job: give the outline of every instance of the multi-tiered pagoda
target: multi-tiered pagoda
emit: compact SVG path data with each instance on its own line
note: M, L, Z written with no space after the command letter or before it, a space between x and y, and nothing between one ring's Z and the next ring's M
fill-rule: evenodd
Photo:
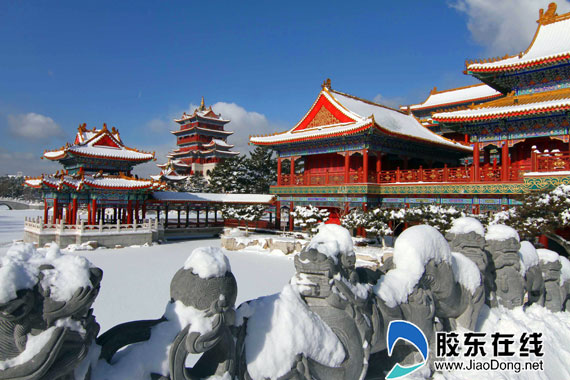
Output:
M73 144L68 144L56 150L44 151L43 158L59 162L64 169L52 175L45 175L35 178L26 178L25 185L41 189L44 201L44 224L79 224L78 211L87 208L88 214L85 222L89 225L110 222L132 223L144 218L144 203L153 191L164 189L166 185L157 181L140 179L131 173L134 166L154 159L154 153L140 151L124 145L116 128L108 130L105 123L101 129L88 129L85 123L79 127Z
M220 114L216 114L211 107L205 107L203 97L200 106L190 115L184 113L180 119L174 119L180 125L180 129L172 132L176 137L177 148L168 154L168 163L157 165L162 169L159 175L152 178L176 182L187 178L191 174L201 174L208 178L211 171L218 163L227 158L235 156L240 153L230 150L235 146L227 143L227 138L234 132L224 130L224 126L230 121L222 118Z

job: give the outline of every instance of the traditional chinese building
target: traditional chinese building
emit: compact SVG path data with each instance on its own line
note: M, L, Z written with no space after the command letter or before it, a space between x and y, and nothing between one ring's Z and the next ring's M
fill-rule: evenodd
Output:
M342 211L352 207L370 207L378 204L384 207L411 207L427 203L432 204L452 205L473 213L502 210L518 203L515 196L530 191L550 188L561 183L570 184L569 120L570 100L570 40L561 36L570 36L570 14L556 15L556 4L551 4L546 12L540 11L539 26L529 49L515 56L467 64L466 72L481 80L484 84L439 92L435 89L422 104L395 110L333 90L327 83L303 119L289 131L269 136L251 137L252 144L271 146L278 152L278 184L270 189L284 206L309 203ZM435 130L453 139L447 139L430 131Z
M570 169L569 160L570 62L570 41L566 36L570 35L570 13L557 15L555 3L551 3L546 11L540 10L537 30L529 47L517 55L466 63L466 72L506 96L491 101L449 112L435 113L432 118L439 125L467 136L474 149L473 160L475 180L494 183L517 182L533 183L535 187L544 187L550 184L569 181L565 170ZM515 186L512 192L522 192L523 188Z
M457 108L462 107L481 104L505 96L502 93L483 83L440 91L435 87L430 91L429 95L422 103L399 107L403 111L410 112L419 119L422 125L443 136L459 141L463 140L467 143L464 136L450 129L442 129L441 125L433 121L432 116L434 113L450 111Z
M448 180L468 175L463 168L448 171L447 166L457 168L462 158L471 155L471 148L440 136L426 129L413 115L333 90L328 79L307 114L289 131L269 136L251 137L251 143L270 147L278 152L278 184L272 188L272 192L279 195L279 202L291 208L296 205L311 204L329 208L335 214L341 214L351 207L367 207L381 204L395 207L406 202L396 198L386 198L382 184L407 181L420 182L439 175L439 171L445 171Z
M145 203L153 191L164 189L165 184L152 180L139 179L131 174L134 166L154 159L154 153L145 152L125 146L115 128L108 130L105 123L101 129L87 129L84 123L78 129L74 142L56 150L44 151L43 158L59 162L64 168L53 175L45 175L35 178L26 178L25 185L41 189L44 201L43 224L64 224L75 225L79 223L79 209L87 210L87 217L84 221L87 225L91 225L120 222L130 224L145 218Z
M209 173L221 160L238 155L240 153L230 150L235 146L227 143L227 139L233 132L224 130L224 126L230 121L224 119L213 111L211 107L206 108L202 97L201 105L190 115L184 113L180 119L174 121L179 124L180 128L172 132L176 137L177 148L168 154L169 161L165 164L158 165L162 170L159 176L153 177L175 181L185 179L189 174L200 173L209 178Z

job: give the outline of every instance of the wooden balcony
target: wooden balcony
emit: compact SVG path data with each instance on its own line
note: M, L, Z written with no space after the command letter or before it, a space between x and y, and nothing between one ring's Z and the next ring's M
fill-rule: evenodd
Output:
M401 170L368 171L366 177L362 170L349 171L347 176L344 171L329 171L317 174L305 173L293 175L281 175L278 186L320 186L358 184L366 183L381 184L416 183L490 183L507 182L520 183L524 182L524 174L530 172L555 172L570 171L570 152L554 152L550 153L533 153L529 162L521 162L512 164L505 169L499 165L493 164L487 164L479 167L471 166L425 169L421 167L417 169Z

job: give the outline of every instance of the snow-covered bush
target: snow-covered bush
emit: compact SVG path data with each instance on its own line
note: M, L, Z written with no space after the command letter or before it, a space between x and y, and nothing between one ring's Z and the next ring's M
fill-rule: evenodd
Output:
M310 205L306 207L302 206L296 206L295 208L291 213L291 215L294 219L294 225L308 231L310 235L312 235L317 232L317 225L322 222L327 222L329 215L329 211L325 209L320 209L314 206Z
M432 226L442 233L446 232L451 228L453 220L461 216L461 212L452 206L448 207L445 207L437 205L429 205L416 208L412 208L407 210L409 222L415 222L419 224L427 224Z
M367 220L368 214L359 208L353 209L347 214L341 217L340 221L342 226L349 230L361 227L363 227L367 224Z
M225 206L222 210L222 216L226 219L235 219L239 221L244 221L246 228L246 237L248 234L248 230L250 222L254 222L259 220L263 215L267 207L263 205L250 205L241 207L237 206Z

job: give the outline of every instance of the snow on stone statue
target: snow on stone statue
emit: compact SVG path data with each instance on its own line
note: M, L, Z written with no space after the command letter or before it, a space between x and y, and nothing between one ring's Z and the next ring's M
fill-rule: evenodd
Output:
M50 248L35 250L31 244L15 244L0 261L0 379L50 379L54 380L81 379L90 379L91 363L90 351L94 339L99 331L99 327L94 318L91 307L99 291L102 272L99 268L94 267L83 257L72 255L62 255L57 245L53 244Z

